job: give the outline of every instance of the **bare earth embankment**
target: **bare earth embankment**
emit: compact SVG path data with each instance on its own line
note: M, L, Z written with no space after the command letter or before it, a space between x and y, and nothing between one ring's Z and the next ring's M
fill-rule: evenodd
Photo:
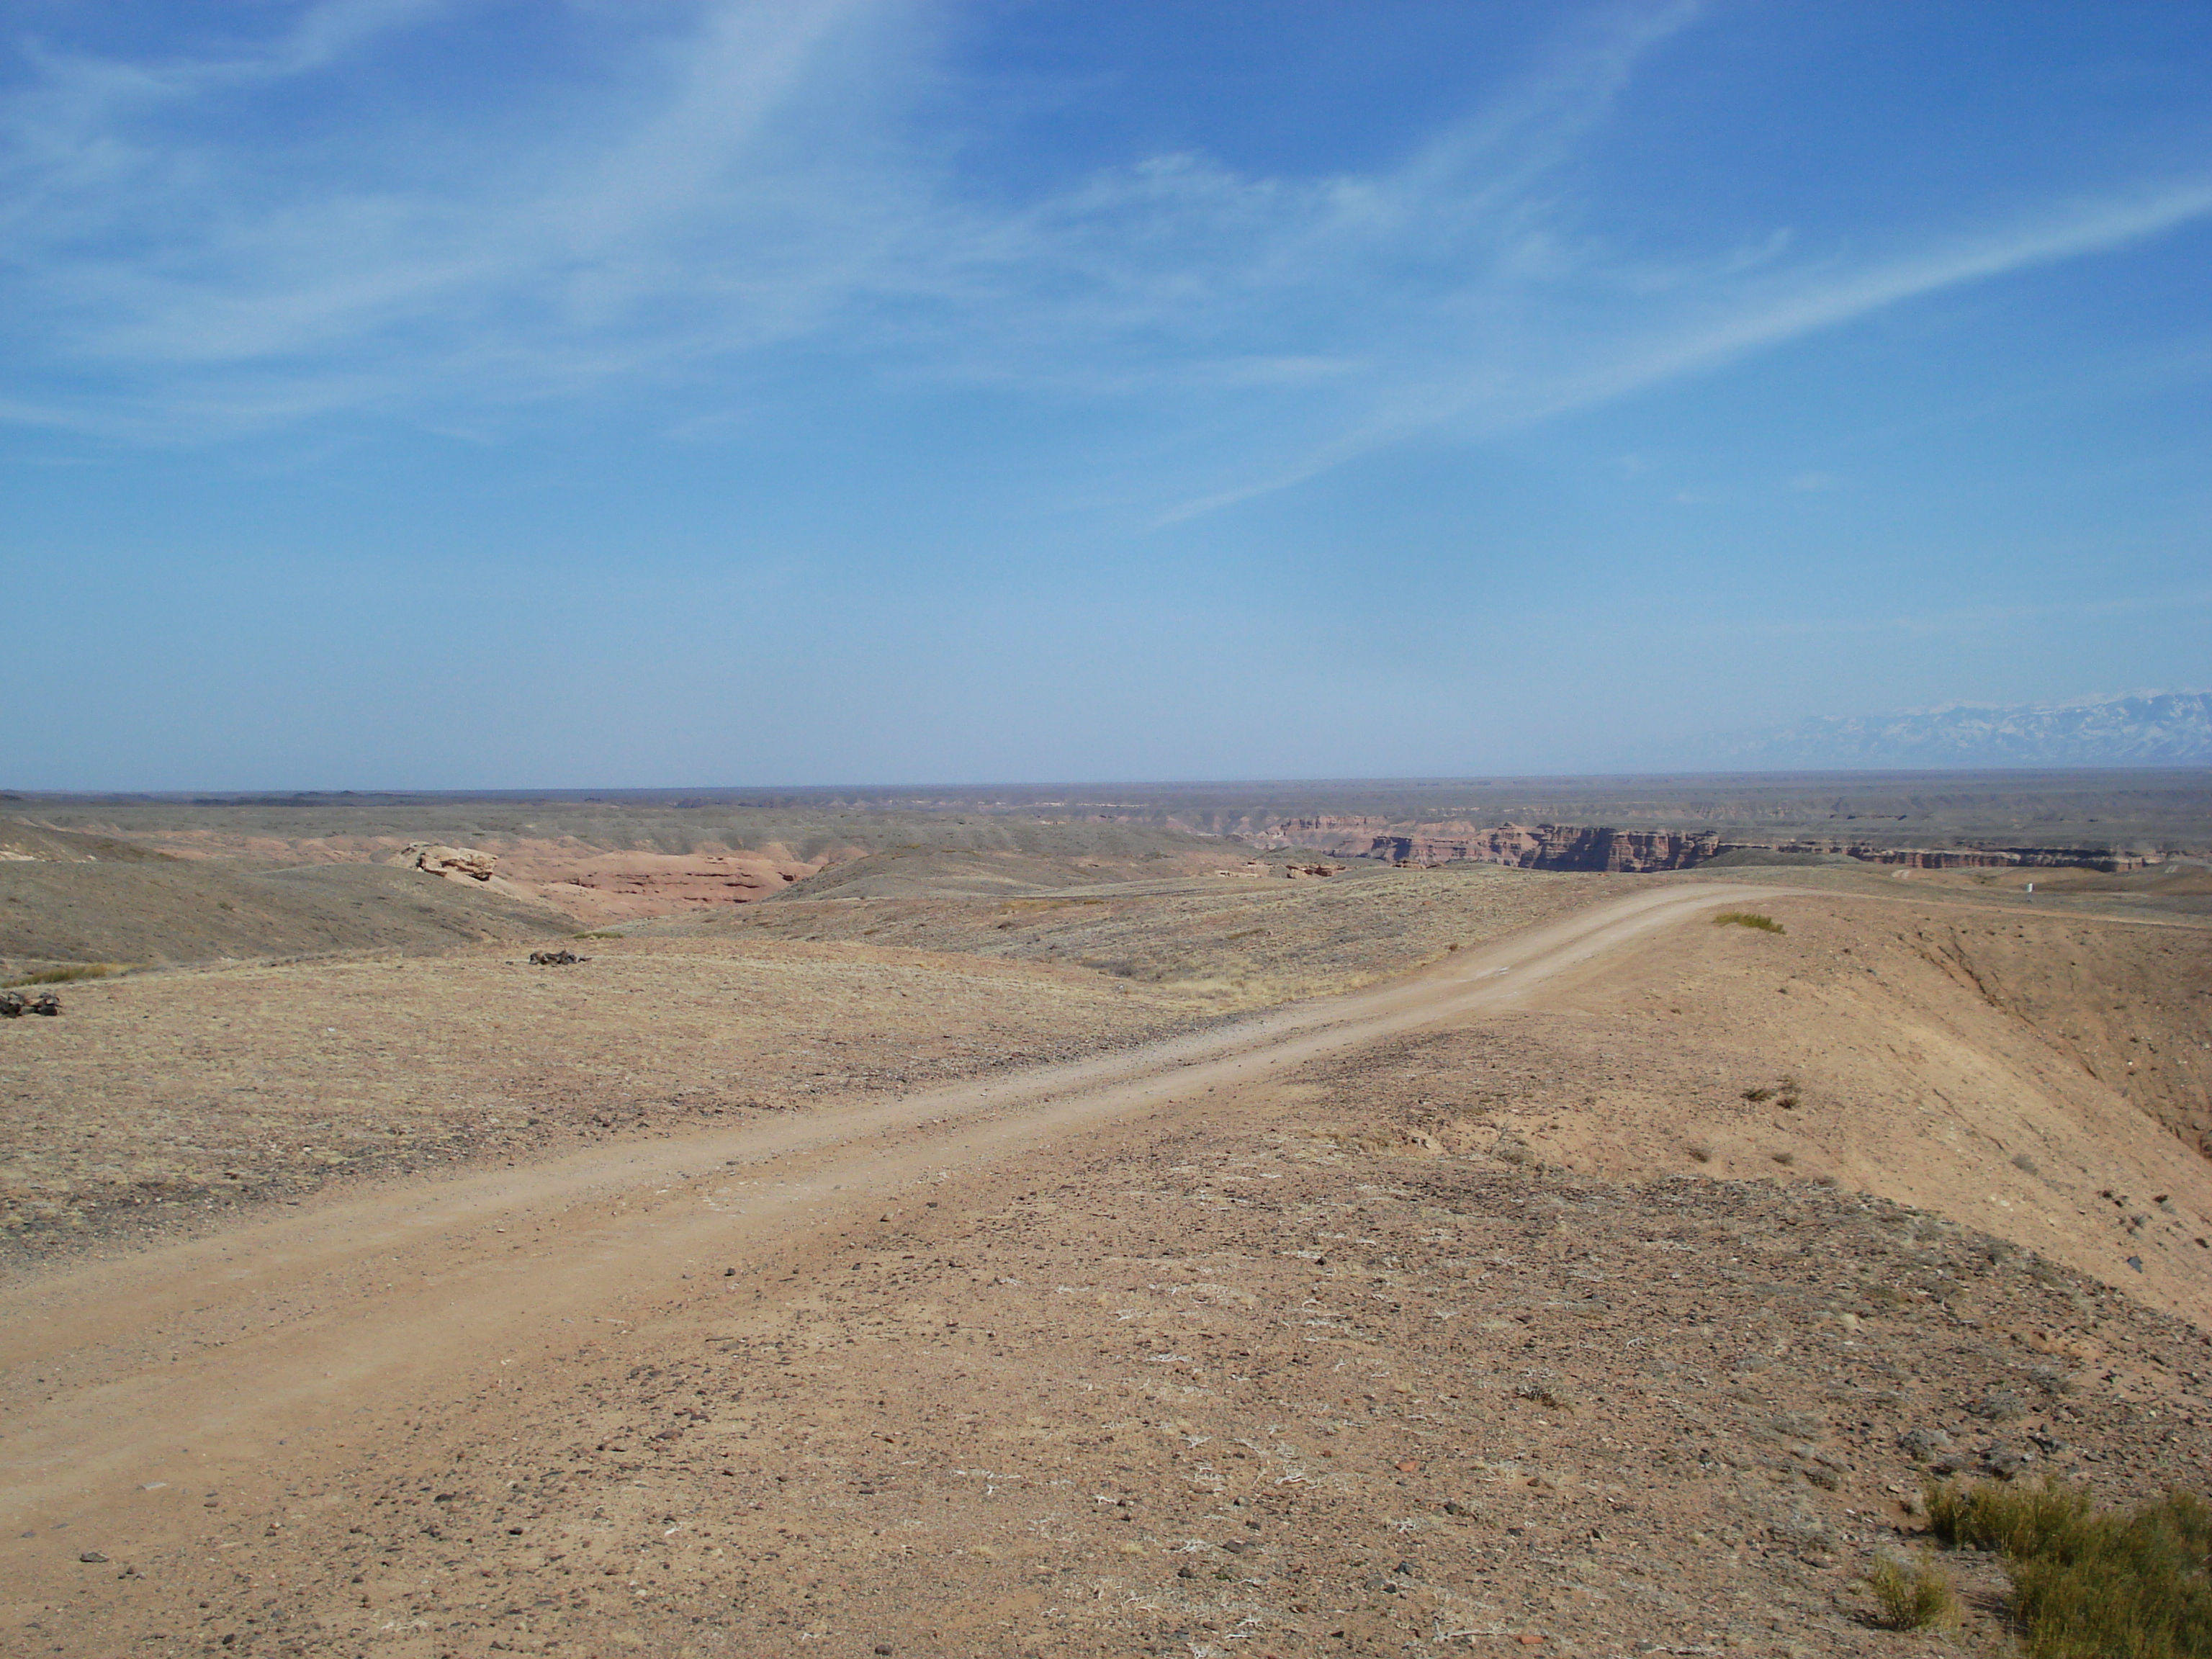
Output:
M781 897L728 922L655 922L574 969L527 969L510 950L170 975L73 988L67 1016L0 1030L20 1128L9 1151L74 1194L107 1192L74 1103L103 1090L98 1135L161 1160L222 1150L285 1203L147 1221L144 1204L80 1203L83 1242L5 1289L7 1521L0 1619L25 1653L1256 1654L2003 1651L2002 1576L1983 1558L1954 1558L1969 1621L1949 1638L1878 1629L1858 1575L1917 1528L1909 1505L1930 1468L2079 1478L2113 1498L2196 1479L2212 1457L2212 1167L2192 1143L2208 935L2191 926L2027 918L1968 896L1788 890L1695 879L1377 870L1360 880L1162 882L1006 897ZM312 1159L352 1145L362 1172L317 1191ZM1787 931L1713 926L1716 911L1749 906Z

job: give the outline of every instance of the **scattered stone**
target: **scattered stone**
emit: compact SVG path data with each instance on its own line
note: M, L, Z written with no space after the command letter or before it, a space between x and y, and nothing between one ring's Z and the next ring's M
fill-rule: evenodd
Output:
M1917 1461L1928 1461L1932 1454L1946 1449L1952 1444L1951 1437L1942 1429L1917 1426L1902 1432L1897 1438L1899 1447Z
M1554 1379L1533 1376L1516 1386L1516 1392L1517 1397L1556 1411L1571 1411L1575 1402L1571 1393L1563 1384Z
M529 961L532 965L544 966L557 966L574 965L590 960L566 949L556 951L536 951L530 953Z
M2010 1389L1992 1388L1967 1408L1972 1414L1991 1421L2001 1422L2014 1420L2026 1414L2026 1406L2019 1395Z

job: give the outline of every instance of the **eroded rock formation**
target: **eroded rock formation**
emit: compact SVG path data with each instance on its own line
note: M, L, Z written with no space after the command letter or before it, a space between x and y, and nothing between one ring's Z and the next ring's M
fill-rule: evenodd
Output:
M1486 828L1463 823L1394 826L1379 818L1316 817L1284 821L1273 830L1277 844L1309 847L1345 856L1424 866L1462 861L1488 862L1536 870L1643 872L1686 868L1716 854L1722 842L1714 832L1644 831L1570 825L1504 825Z
M2142 858L2094 849L2039 848L1902 848L1870 843L1801 839L1768 842L1723 838L1716 831L1648 830L1560 824L1480 826L1466 821L1405 824L1374 817L1315 817L1279 820L1251 838L1264 848L1305 848L1343 856L1421 866L1474 860L1539 871L1644 872L1688 869L1729 851L1754 851L1849 857L1867 863L1929 869L1994 867L2087 867L2120 872L2144 867Z
M495 856L478 850L434 843L410 843L386 861L404 868L418 869L448 878L490 882L498 861Z

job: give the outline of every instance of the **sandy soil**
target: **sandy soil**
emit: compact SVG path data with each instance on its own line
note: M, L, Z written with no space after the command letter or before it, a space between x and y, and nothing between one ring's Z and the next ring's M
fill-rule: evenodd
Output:
M192 1239L17 1275L1 1297L8 1509L0 1617L19 1651L374 1654L1376 1654L1406 1650L1929 1653L1941 1644L1875 1630L1854 1575L1906 1534L1923 1456L1962 1468L2054 1468L2130 1496L2205 1467L2212 1355L2204 1331L2002 1240L1768 1164L1758 1182L1669 1164L1612 1182L1557 1167L1607 1137L1498 1123L1486 1146L1409 1136L1407 1082L1432 1069L1451 1098L1432 1125L1472 1123L1465 1057L1419 1055L1484 1034L1545 1091L1590 1056L1570 1029L1708 1047L1764 1076L1817 1018L1747 1025L1744 1004L1778 967L1705 919L1720 904L1760 904L1792 929L1749 942L1813 951L1825 897L1656 883L1361 989L1050 1066L431 1180L368 1185ZM1969 1559L1966 1651L2003 1650L1994 1569ZM1658 975L1701 988L1702 1026L1642 1027ZM1586 1129L1638 1126L1619 1094L1627 1067L1577 1105ZM1949 1019L1970 994L1949 976L1929 988ZM2171 1169L2202 1160L2152 1125Z
M9 1021L0 1035L0 1214L18 1250L51 1250L79 1237L145 1236L255 1203L296 1200L334 1179L546 1157L585 1142L662 1134L787 1112L824 1098L896 1092L980 1072L1015 1068L1158 1036L1198 1018L1185 1004L1083 973L905 951L706 939L631 940L568 940L587 959L569 968L535 968L514 947L304 963L200 969L64 987L63 1018Z
M1528 1161L1622 1181L1658 1173L1817 1181L1940 1212L2026 1245L2170 1311L2202 1319L2212 1308L2212 1165L2204 1130L2212 1067L2212 933L2202 929L1984 913L1957 908L1784 894L1758 907L1788 931L1705 925L1647 941L1553 988L1544 1006L1438 1028L1335 1059L1293 1080L1317 1123L1389 1121L1389 1145L1442 1154L1512 1150Z
M836 1098L884 1094L1136 1042L1291 998L1350 989L1584 902L1602 879L1374 871L1365 882L1167 882L1168 891L990 902L957 898L890 906L817 901L748 908L760 926L675 919L620 937L562 939L590 959L562 969L531 968L525 945L186 969L65 987L65 1018L0 1026L0 1227L18 1250L46 1251L116 1231L133 1237L307 1194L334 1179L550 1156L586 1140L663 1133ZM472 884L356 866L328 872L447 891Z
M1639 889L1636 878L1539 874L1472 864L1427 871L1355 865L1327 879L1285 880L1278 860L1267 878L1212 879L1166 878L1028 892L992 904L939 896L854 901L811 898L805 888L745 911L645 926L639 933L873 941L1040 964L1070 964L1191 998L1222 1011L1258 1008L1297 998L1334 994L1432 963L1504 927L1531 925Z

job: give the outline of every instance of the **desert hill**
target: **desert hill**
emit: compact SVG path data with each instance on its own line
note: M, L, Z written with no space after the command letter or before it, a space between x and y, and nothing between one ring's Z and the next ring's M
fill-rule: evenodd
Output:
M542 939L572 931L574 925L559 914L393 868L335 864L294 869L240 867L168 856L137 842L0 823L0 969L23 970L58 963L152 963L373 949L437 949L478 940Z
M304 796L161 801L40 799L40 819L0 827L15 857L1 860L0 961L27 964L77 961L178 962L495 939L521 939L750 903L871 856L884 861L837 877L837 881L939 884L956 865L992 891L1117 877L1186 873L1242 862L1250 849L1170 829L1104 822L1060 823L981 814L735 807L659 801ZM497 879L482 890L420 877L365 873L422 844L460 847L492 858ZM143 867L136 878L114 874L118 860Z

